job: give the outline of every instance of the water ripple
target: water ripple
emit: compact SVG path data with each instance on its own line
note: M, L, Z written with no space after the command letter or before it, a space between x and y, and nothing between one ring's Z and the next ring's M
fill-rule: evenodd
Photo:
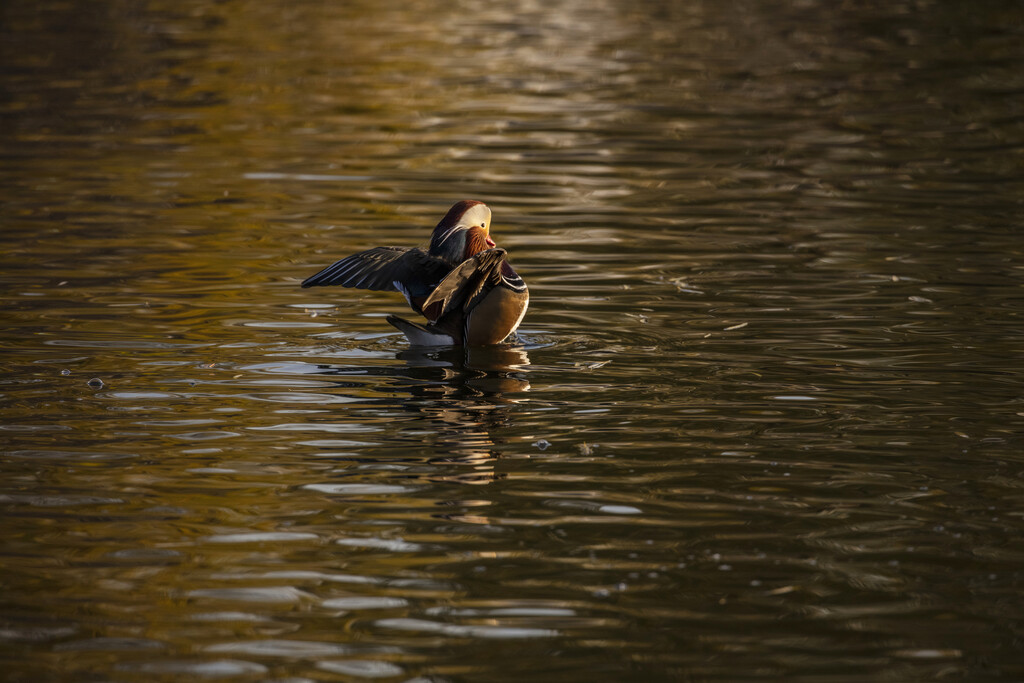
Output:
M558 635L558 631L551 629L527 628L484 625L467 625L451 624L412 618L391 618L378 620L374 623L382 629L405 631L426 634L440 634L463 638L498 639L517 639L553 637Z
M246 3L132 3L130 11L39 0L4 5L0 75L0 301L3 305L0 450L5 669L13 679L150 681L155 678L646 681L692 680L1018 680L1024 490L1021 249L1022 8L1016 3L806 2L619 2ZM340 257L379 245L422 245L451 201L479 197L495 211L491 234L530 285L531 304L516 343L489 348L411 348L384 316L412 314L399 293L299 286L305 277Z

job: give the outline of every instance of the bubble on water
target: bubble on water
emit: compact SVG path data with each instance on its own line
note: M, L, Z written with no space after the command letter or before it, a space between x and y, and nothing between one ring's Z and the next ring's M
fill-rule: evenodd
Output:
M550 442L545 439L540 439L530 444L541 450L547 449L551 444Z
M101 379L97 378L92 378L87 383L90 387L99 389L103 387L104 383Z
M61 375L64 376L69 376L71 373L72 372L68 369L62 369L61 371Z

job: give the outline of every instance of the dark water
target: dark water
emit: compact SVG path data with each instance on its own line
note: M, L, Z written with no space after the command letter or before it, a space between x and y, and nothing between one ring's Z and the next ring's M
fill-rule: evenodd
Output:
M0 9L0 292L2 311L0 655L9 681L275 680L280 681L890 681L1024 680L1024 11L1019 3L983 2L345 2L14 2ZM482 199L494 209L493 234L532 289L518 345L469 351L411 350L382 317L404 309L397 294L298 288L298 282L335 258L378 244L419 244L451 202Z

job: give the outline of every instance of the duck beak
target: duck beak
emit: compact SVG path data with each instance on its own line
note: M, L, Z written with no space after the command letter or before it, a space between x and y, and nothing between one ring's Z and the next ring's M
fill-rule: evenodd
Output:
M496 245L495 241L491 238L490 233L490 217L488 211L488 219L484 228L484 235L485 241L489 248L494 248Z

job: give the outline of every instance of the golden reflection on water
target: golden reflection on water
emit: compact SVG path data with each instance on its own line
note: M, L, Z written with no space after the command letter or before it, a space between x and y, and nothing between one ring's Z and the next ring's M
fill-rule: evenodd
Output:
M518 402L516 396L531 389L523 372L530 366L526 349L504 345L451 350L447 353L421 348L411 348L397 354L410 368L437 367L443 369L440 381L410 388L413 401L402 400L420 415L429 426L426 430L434 448L443 455L440 460L447 465L455 464L469 468L468 472L437 476L438 480L474 484L487 484L499 476L494 469L497 446L491 433L500 433L509 423L508 407ZM424 429L417 423L417 432Z
M3 515L0 642L11 680L228 678L516 681L557 676L560 681L1022 678L1018 659L1021 461L1020 276L1021 7L1011 3L532 2L62 3L44 1L0 8L0 299L3 305L0 446ZM412 350L381 321L393 297L344 289L316 299L297 286L315 265L370 246L424 242L439 212L461 197L479 197L495 209L494 231L531 287L531 308L516 345L466 350Z

